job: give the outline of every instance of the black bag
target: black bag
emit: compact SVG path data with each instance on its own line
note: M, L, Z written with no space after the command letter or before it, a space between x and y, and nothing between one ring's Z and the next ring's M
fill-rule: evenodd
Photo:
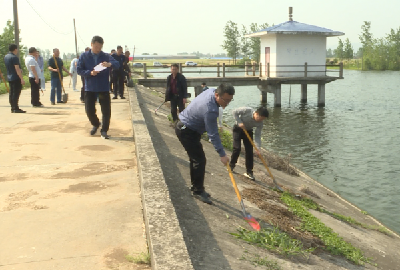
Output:
M128 81L127 86L130 87L134 87L134 84L132 79L130 78Z

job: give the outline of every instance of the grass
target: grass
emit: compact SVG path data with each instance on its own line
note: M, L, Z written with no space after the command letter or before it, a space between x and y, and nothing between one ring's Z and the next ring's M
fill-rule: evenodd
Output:
M224 128L219 128L219 134L223 147L228 150L231 151L233 150L233 138L232 134L228 131L223 129ZM209 139L209 138L206 132L202 135L202 139L208 141Z
M369 259L365 257L361 250L353 246L342 238L330 228L328 227L317 218L310 213L306 208L314 209L316 203L309 199L307 200L297 200L292 194L285 192L281 195L281 199L289 208L289 210L302 219L302 223L301 228L319 237L326 246L326 250L335 255L341 255L354 263L358 265L362 265L366 262L369 262Z
M151 257L149 253L147 252L143 252L136 256L127 255L126 258L129 262L132 262L138 264L145 264L150 265L151 263Z
M247 242L247 243L261 247L279 254L287 256L302 255L307 257L310 252L314 251L314 248L306 249L305 250L300 240L290 238L290 236L283 232L280 232L277 227L269 228L264 228L258 232L248 230L242 227L237 228L237 233L229 233L237 238Z
M249 251L245 251L245 252L240 259L240 260L244 260L249 261L252 265L257 266L265 266L267 269L272 270L282 270L282 268L278 263L277 261L271 260L266 257L262 258L262 257L256 254L251 254L247 252Z

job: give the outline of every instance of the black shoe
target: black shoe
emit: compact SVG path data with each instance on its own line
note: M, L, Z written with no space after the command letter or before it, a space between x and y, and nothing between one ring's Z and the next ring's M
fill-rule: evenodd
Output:
M246 172L248 173L244 173L244 176L248 178L249 178L249 179L254 181L255 179L255 178L252 172Z
M117 99L117 97L115 96L111 99Z
M229 165L233 174L235 166L235 165Z
M10 111L13 113L26 113L26 111L19 109L15 110Z
M195 192L195 188L193 186L189 189L193 192L195 193L199 193L197 192ZM203 191L206 195L207 197L211 197L211 195L205 191Z
M109 139L109 134L108 136L106 131L101 131L101 137L104 139Z
M122 99L127 99L123 96L119 97Z
M65 103L62 101L57 101L57 103Z
M51 102L51 105L55 105L55 102Z
M93 126L92 130L90 131L90 135L95 135L99 127L97 127Z
M194 192L192 193L194 198L195 198L201 201L210 205L214 204L212 202L207 195L210 195L207 192L203 191L201 192Z
M81 99L81 101L80 99L81 103L85 103L85 101Z

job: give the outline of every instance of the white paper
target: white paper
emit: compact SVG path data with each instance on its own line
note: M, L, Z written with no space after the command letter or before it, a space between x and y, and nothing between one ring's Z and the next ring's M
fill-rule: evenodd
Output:
M107 68L108 67L103 66L101 63L99 64L98 65L94 67L94 71L98 71L99 72Z

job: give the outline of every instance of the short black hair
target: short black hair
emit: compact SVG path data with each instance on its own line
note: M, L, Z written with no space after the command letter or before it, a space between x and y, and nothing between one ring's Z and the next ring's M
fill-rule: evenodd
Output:
M176 63L175 63L171 65L171 69L173 67L175 67L179 69L179 65Z
M85 50L85 51L89 51L90 49L90 47L86 47Z
M216 93L220 96L221 96L225 93L227 93L229 95L233 95L235 94L235 90L233 86L229 84L223 84L219 85L216 91Z
M35 47L30 47L29 49L29 53L35 53L37 51Z
M117 51L119 49L122 49L122 46L118 45L117 47Z
M266 107L259 107L256 111L256 113L260 116L264 117L268 117L269 115L269 113Z
M205 87L206 83L204 82L200 85L204 85Z
M112 48L111 52L115 52L117 50L113 49Z
M8 46L10 52L16 51L15 50L19 47L15 44L10 44L9 47Z
M98 36L94 36L92 39L91 43L94 44L96 42L101 43L99 44L104 44L104 41L102 37Z

